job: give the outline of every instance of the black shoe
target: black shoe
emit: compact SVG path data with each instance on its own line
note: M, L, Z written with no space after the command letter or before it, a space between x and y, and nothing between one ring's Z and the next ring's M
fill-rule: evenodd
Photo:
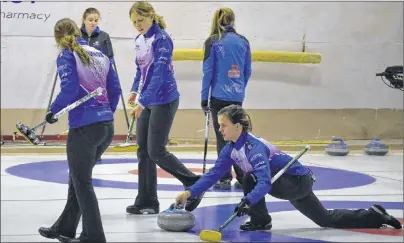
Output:
M44 227L40 227L38 230L38 231L40 234L42 236L46 238L53 239L57 238L59 235L56 231L56 230L50 227L51 228Z
M65 243L104 243L107 241L103 240L91 240L84 238L71 238L63 236L59 236L58 239L60 242Z
M272 226L271 222L265 225L255 225L250 222L243 223L245 224L240 225L240 229L244 231L250 231L265 230L269 230L273 227Z
M131 205L126 208L126 212L132 214L157 214L161 211L160 210L159 206L141 207L135 205Z
M78 243L83 242L78 238L71 238L63 236L58 236L57 238L60 242L65 243Z
M402 224L393 216L388 214L386 210L380 205L379 205L376 204L371 206L371 209L377 213L378 213L384 218L385 222L385 224L389 225L395 228L396 229L402 229Z
M230 190L231 188L231 180L222 180L224 181L220 181L213 186L216 189L226 190Z

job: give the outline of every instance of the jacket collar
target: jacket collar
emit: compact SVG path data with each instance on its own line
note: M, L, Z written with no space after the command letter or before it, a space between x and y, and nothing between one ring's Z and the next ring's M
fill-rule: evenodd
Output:
M227 26L225 26L225 32L232 32L236 33L236 31L233 26L229 25Z
M87 45L87 43L83 37L78 36L77 38L76 36L76 40L79 44L83 45Z
M233 143L234 147L236 150L240 150L242 148L246 141L248 136L248 133L243 131L239 137L234 144L234 141Z
M227 33L231 32L236 33L236 31L233 26L229 25L228 25L224 27L225 29L223 33ZM214 33L217 34L218 32L217 28Z
M153 24L150 28L144 35L145 38L149 38L151 37L160 30L161 30L160 26L155 22L153 22Z
M100 33L100 29L99 26L97 26L92 33L91 36L98 35ZM85 28L84 24L83 24L80 30L81 30L82 34L88 36L89 36Z

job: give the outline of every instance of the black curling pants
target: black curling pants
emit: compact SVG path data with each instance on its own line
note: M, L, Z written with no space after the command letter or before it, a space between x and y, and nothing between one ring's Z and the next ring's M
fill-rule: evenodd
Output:
M156 164L161 168L176 178L186 187L193 185L199 178L182 164L173 154L167 151L166 146L168 139L170 130L177 110L179 105L178 99L170 103L161 105L146 107L142 112L136 123L136 138L138 146L137 155L139 163L138 166L138 194L135 201L135 206L142 207L159 206L157 195L157 171Z
M74 238L76 234L77 227L82 215L82 231L79 239L88 242L106 242L106 240L102 224L98 202L92 183L92 170L98 160L112 142L114 134L114 125L113 121L94 123L83 127L70 129L68 135L66 147L69 170L69 183L67 201L64 209L58 220L51 226L61 235Z
M341 209L327 210L321 203L312 190L313 182L311 174L300 176L296 176L284 174L273 183L272 188L271 195L279 199L289 200L296 209L315 223L321 227L338 228L377 228L381 227L384 221L381 215L371 210L363 209L352 210L348 209ZM271 222L271 218L267 210L265 202L265 198L264 198L250 208L255 212L249 214L252 223L258 225L265 225ZM251 191L256 186L256 177L252 174L245 175L243 186L245 195Z
M231 102L227 101L219 100L214 97L211 97L210 102L210 106L213 123L214 131L215 129L216 141L217 153L219 157L219 155L225 144L225 142L223 137L219 130L220 126L218 120L218 113L221 109L225 107L233 104L242 106L242 102ZM233 166L236 174L236 178L242 185L244 174L244 173L235 162ZM232 178L231 168L229 168L229 169L225 175L219 181L232 180L233 176Z

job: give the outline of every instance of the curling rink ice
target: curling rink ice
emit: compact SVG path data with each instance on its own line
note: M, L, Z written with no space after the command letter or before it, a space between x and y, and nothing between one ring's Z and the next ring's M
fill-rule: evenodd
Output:
M189 232L174 233L161 230L157 225L157 215L130 215L126 213L126 207L134 202L137 191L137 162L135 154L105 154L95 167L93 173L93 182L98 199L105 233L108 242L199 242L199 232L204 229L216 229L228 219L242 196L242 190L224 191L209 189L198 208L193 212L196 218L195 225ZM63 210L67 194L68 169L65 155L1 155L1 242L58 242L40 236L37 230L42 226L51 226ZM403 153L391 153L382 157L354 154L343 157L332 157L325 154L315 154L311 152L302 156L301 161L313 171L317 179L314 188L316 194L327 208L368 208L373 204L378 203L385 207L389 213L395 216L403 223ZM267 195L267 206L272 218L273 229L269 231L243 232L238 229L242 222L247 221L249 217L236 218L223 232L222 241L231 242L380 242L403 242L403 230L395 230L391 228L385 228L374 230L342 230L321 228L295 210L289 202L276 199ZM167 209L182 188L181 183L159 169L158 192L161 211ZM178 153L176 155L193 171L198 174L202 172L203 153ZM208 156L207 168L211 167L216 154L212 151ZM80 223L77 234L82 232Z

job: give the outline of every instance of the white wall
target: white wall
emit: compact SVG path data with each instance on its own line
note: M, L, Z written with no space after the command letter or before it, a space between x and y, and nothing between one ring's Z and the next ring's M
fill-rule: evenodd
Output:
M236 14L236 30L249 39L253 50L267 50L300 51L303 34L306 33L307 51L322 53L323 60L320 65L306 65L270 63L253 63L253 77L248 86L245 107L260 109L331 109L354 108L403 108L403 92L387 87L375 73L380 72L390 65L403 65L403 3L397 2L248 2L241 3L211 2L152 2L157 12L165 17L168 26L167 31L172 36L176 48L201 48L203 42L208 35L213 14L217 8L226 6L232 8ZM111 35L118 67L118 72L126 99L135 74L133 38L137 35L127 15L132 2L26 2L17 4L3 1L1 7L1 108L13 109L24 108L46 108L50 94L55 70L55 63L57 52L53 37L53 25L61 18L68 17L80 23L83 11L88 7L96 7L101 11L102 17L100 27ZM174 62L181 98L180 109L189 108L199 108L200 98L201 61ZM7 18L9 13L25 13L46 14L47 19L29 19ZM54 97L59 90L58 82Z

